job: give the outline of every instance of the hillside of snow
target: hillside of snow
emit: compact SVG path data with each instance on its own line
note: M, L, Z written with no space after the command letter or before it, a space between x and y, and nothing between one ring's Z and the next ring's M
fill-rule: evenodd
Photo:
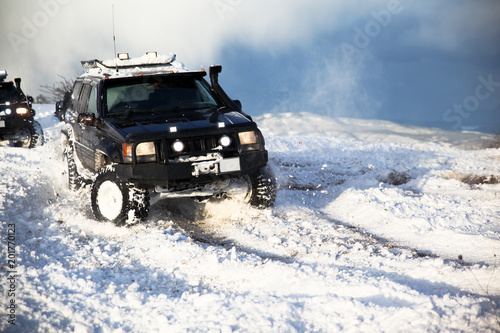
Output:
M59 131L62 125L52 116L53 105L37 105L37 118L44 128L46 144L33 150L0 146L0 216L2 240L0 268L6 277L0 285L4 310L0 324L0 331L15 332L378 332L500 332L500 148L486 148L496 139L490 135L401 126L390 122L352 119L334 119L312 114L268 114L255 119L264 133L272 167L279 183L276 206L267 210L257 210L234 201L210 201L204 204L187 199L160 201L151 206L150 216L145 223L127 228L96 222L91 215L89 188L74 193L62 187L64 167L60 155Z

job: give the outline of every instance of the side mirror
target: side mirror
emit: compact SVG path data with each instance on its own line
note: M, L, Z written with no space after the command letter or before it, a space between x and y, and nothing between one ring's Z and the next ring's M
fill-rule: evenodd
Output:
M240 100L233 100L233 101L238 108L241 109L242 109L242 104Z
M55 117L59 119L60 121L64 121L65 115L65 113L63 109L63 101L58 101L55 106L56 108L55 112L54 113Z
M34 103L34 98L31 96L27 96L27 99L30 104Z
M95 114L91 113L83 113L78 115L78 123L80 123L87 126L95 126L96 122Z

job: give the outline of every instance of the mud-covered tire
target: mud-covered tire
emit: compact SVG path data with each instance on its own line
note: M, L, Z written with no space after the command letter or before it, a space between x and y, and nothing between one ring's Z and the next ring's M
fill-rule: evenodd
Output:
M80 176L77 170L77 167L74 156L74 149L71 143L72 142L68 142L63 152L63 157L66 163L66 167L67 185L69 189L75 191L83 187L86 183L82 176Z
M276 179L272 172L268 167L264 167L249 176L251 184L251 191L249 200L249 204L259 209L263 209L268 208L273 206L276 198L277 187L276 184Z
M132 184L125 183L118 178L112 166L106 166L100 170L92 184L91 191L91 197L92 209L96 219L100 221L111 222L118 226L129 225L144 221L148 215L150 202L148 190L136 187Z

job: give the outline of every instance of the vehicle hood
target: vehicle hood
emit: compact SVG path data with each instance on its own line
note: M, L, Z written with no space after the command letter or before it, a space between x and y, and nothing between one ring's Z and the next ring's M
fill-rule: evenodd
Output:
M199 114L189 114L166 118L131 119L127 120L110 119L108 120L123 137L133 135L177 132L175 133L192 132L201 129L216 129L221 127L220 123L224 123L224 127L228 128L253 123L252 121L237 111L226 112L214 114L210 112Z

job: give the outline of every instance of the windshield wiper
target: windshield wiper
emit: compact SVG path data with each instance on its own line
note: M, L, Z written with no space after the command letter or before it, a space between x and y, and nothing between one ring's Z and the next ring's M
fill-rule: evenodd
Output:
M152 109L156 111L168 112L189 111L196 110L200 110L211 109L218 106L211 104L194 102L192 103L181 103L181 105L177 105L172 107L164 108L160 107L154 108ZM182 105L184 104L185 106Z
M211 123L217 123L218 121L218 117L223 114L219 111L225 107L214 107L210 116L209 121Z
M154 110L131 109L127 109L127 110L123 112L115 113L108 114L108 117L112 117L129 119L130 117L134 115L145 114L149 113L150 114L162 114L162 112L152 109Z

